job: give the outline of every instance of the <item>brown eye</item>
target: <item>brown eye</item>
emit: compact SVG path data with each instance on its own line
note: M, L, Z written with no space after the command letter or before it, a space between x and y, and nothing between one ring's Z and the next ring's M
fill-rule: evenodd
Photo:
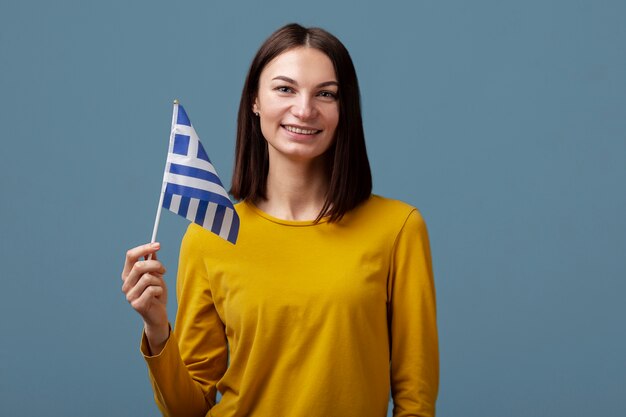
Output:
M337 94L333 92L329 91L321 91L318 95L322 97L327 98L335 99L337 98Z
M289 87L285 86L280 86L276 88L274 89L282 93L289 93L293 92L293 89Z

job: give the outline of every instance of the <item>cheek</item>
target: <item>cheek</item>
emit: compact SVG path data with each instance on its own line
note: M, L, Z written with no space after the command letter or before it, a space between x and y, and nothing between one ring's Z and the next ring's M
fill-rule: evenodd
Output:
M332 127L333 132L333 136L335 135L338 125L339 119L339 115L338 110L329 120Z
M279 126L279 121L276 115L265 112L261 112L259 117L261 125L261 130L266 137L270 130L276 130Z
M329 120L331 120L335 127L339 124L338 123L340 116L340 108L338 102L334 104L334 107L329 112Z
M270 131L270 124L262 119L261 118L260 124L260 128L263 138L267 141L269 137L270 139L274 136L273 135Z
M283 109L275 103L267 102L262 104L259 108L260 118L262 125L266 125L266 127L270 127L279 123L284 114L284 109Z
M260 118L260 126L261 132L265 140L272 142L277 135L278 135L281 128L279 118L274 115L264 113Z

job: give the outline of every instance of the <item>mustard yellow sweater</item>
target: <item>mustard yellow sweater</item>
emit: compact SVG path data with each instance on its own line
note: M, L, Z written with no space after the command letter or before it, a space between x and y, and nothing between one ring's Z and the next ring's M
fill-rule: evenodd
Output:
M165 416L263 417L385 417L391 387L394 404L394 416L434 416L438 385L438 349L435 296L428 237L425 223L416 209L401 202L374 196L336 223L280 220L272 217L246 202L235 205L241 221L238 243L233 245L192 223L182 242L177 283L178 309L175 328L162 352L155 356L149 356L144 335L141 348L147 362L157 404ZM223 395L216 405L216 389Z

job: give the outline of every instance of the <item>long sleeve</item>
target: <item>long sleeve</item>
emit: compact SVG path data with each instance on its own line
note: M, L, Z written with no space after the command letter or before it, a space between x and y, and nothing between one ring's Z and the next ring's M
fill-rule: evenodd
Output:
M413 210L409 215L394 244L389 281L389 326L391 345L391 383L394 406L393 417L406 417L410 416L431 417L435 415L435 405L438 392L439 376L439 363L435 291L428 235L425 223L417 210Z
M205 416L216 400L216 384L226 370L228 354L224 326L216 310L202 255L202 249L196 230L193 226L188 229L181 246L177 284L177 292L178 308L175 328L160 355L149 356L144 335L141 349L147 363L157 404L164 416Z

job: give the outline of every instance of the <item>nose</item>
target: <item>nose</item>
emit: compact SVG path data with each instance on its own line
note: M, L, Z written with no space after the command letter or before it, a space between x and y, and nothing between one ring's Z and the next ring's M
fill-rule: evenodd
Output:
M305 120L310 119L315 117L316 113L316 109L314 103L311 98L303 95L297 99L299 100L292 106L292 114L301 120Z

